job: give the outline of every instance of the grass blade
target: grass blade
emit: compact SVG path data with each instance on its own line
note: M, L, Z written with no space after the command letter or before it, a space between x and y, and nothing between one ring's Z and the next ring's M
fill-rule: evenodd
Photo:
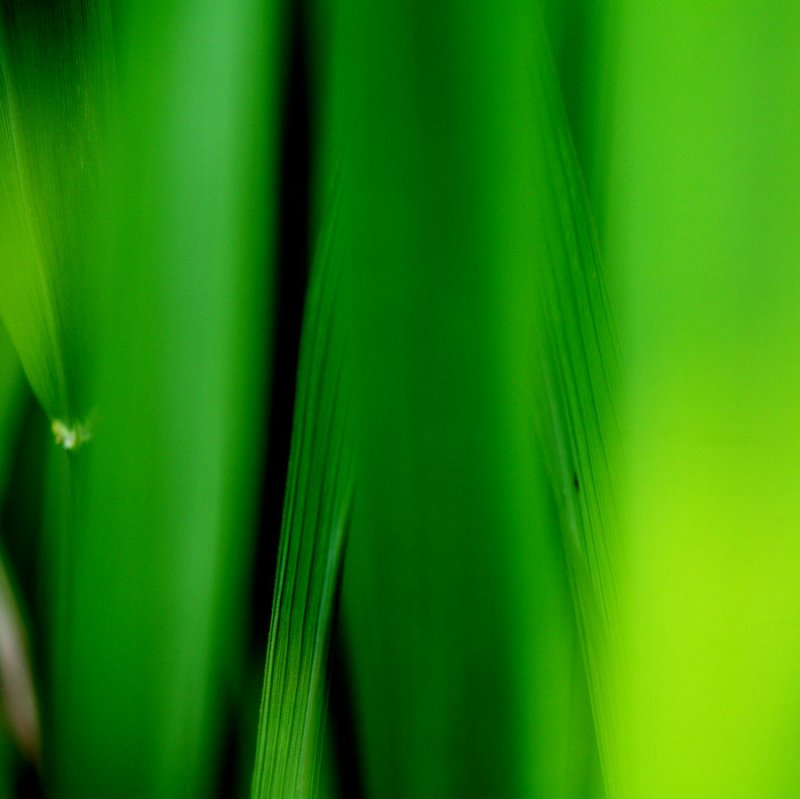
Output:
M253 787L254 797L314 796L323 739L328 644L352 493L352 438L347 410L351 383L346 364L346 322L349 310L342 286L346 236L341 224L339 194L342 188L338 186L326 214L313 267L304 323L291 451L268 650Z
M279 24L276 4L238 0L225 2L119 4L120 101L115 111L107 215L109 257L94 277L101 289L96 367L98 418L95 441L70 461L70 490L78 497L62 563L65 574L55 678L52 778L60 796L212 796L220 764L226 683L243 655L247 575L263 437L260 421L266 400L273 230L269 229L276 175L275 134Z
M345 17L342 107L350 112L349 144L359 156L352 204L362 232L353 243L356 296L358 414L357 497L347 558L343 599L350 645L368 796L578 796L592 783L594 732L587 694L597 714L611 702L601 650L608 647L612 603L606 602L615 556L601 553L613 525L602 526L608 477L600 445L610 402L604 350L611 342L590 222L539 22L531 8L509 1L499 14L496 5L444 6L357 4ZM576 480L587 498L573 499ZM570 598L575 585L578 624Z
M3 232L0 256L0 310L32 387L65 444L75 447L86 434L85 426L92 407L87 384L87 348L93 339L87 297L92 285L87 266L94 256L93 239L101 173L100 152L104 134L112 55L109 12L103 0L81 0L75 3L57 2L52 7L22 2L5 3L0 24L0 167L3 177L0 193L0 227Z

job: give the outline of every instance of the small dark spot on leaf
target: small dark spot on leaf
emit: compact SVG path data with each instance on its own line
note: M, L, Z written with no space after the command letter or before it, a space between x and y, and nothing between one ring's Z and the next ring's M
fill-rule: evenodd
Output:
M580 483L578 478L577 473L573 472L572 479L572 483L573 487L576 492L576 493L580 491Z

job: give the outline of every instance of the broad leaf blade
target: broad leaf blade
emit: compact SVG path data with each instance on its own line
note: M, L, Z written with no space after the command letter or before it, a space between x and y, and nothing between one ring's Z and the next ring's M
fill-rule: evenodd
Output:
M267 383L272 251L272 206L276 172L274 120L279 58L277 4L240 0L228 2L120 4L120 101L116 110L108 205L109 255L95 277L101 290L97 360L98 418L95 441L70 462L78 501L62 564L64 575L55 679L53 780L63 796L201 796L214 794L220 760L226 680L243 654L246 588L263 436L261 425Z
M595 454L609 401L603 357L611 334L593 318L605 309L590 226L543 37L532 9L511 1L502 7L407 4L357 5L348 12L340 58L348 62L339 101L351 114L348 142L359 155L352 204L362 233L354 241L358 408L357 487L343 598L350 644L367 791L370 796L580 796L589 787L594 735L578 638L583 638L594 710L607 707L606 662L596 654L612 634L606 597L614 556L597 557L611 528L599 524L607 483L605 458ZM575 472L589 499L571 499ZM579 607L576 625L571 585Z

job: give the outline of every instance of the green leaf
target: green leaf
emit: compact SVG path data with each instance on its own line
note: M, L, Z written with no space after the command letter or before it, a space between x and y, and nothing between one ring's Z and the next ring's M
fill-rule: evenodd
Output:
M119 100L113 115L114 138L109 145L109 188L100 222L110 233L94 279L100 289L96 357L97 417L94 442L70 458L68 484L76 504L65 513L69 525L64 543L52 713L50 782L61 796L202 796L214 794L221 758L227 685L243 659L247 589L264 433L262 426L269 372L273 242L272 217L277 168L275 129L280 20L276 3L237 0L230 2L121 3L119 21Z
M543 110L539 176L550 191L546 201L538 205L542 244L547 257L537 309L539 370L537 376L538 432L557 504L606 787L610 797L620 790L618 747L624 732L620 716L621 684L619 579L624 575L625 558L620 543L615 481L620 465L620 443L615 399L619 373L618 343L607 296L592 217L551 62L545 49L540 47L534 96Z
M103 0L81 0L46 5L17 2L5 3L0 28L0 196L0 312L14 342L31 385L65 446L79 444L92 406L87 371L87 348L93 340L87 295L93 288L90 265L96 256L96 216L102 170L101 161L113 55L111 51L109 10Z
M588 211L539 21L524 3L454 5L357 3L343 11L342 38L334 50L343 63L337 110L354 162L352 216L359 226L352 245L355 300L356 492L343 595L367 796L578 796L597 791L595 724L604 756L614 729L612 669L606 657L614 632L614 523L608 506L608 458L602 448L612 402L606 352L613 345Z
M352 420L349 415L352 387L347 354L349 304L342 272L347 268L348 229L340 221L340 186L338 182L324 218L311 276L302 337L288 479L281 535L252 793L254 797L315 796L324 731L328 645L335 602L340 582L341 559L352 500Z

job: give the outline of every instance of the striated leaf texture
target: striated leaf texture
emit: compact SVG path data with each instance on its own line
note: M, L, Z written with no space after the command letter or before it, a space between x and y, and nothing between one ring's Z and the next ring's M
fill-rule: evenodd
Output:
M369 797L509 796L575 797L601 794L600 759L609 788L615 783L610 750L618 730L609 650L615 635L615 572L617 560L609 477L614 346L589 214L541 26L533 8L513 1L489 4L354 4L342 12L340 115L354 153L353 218L360 222L353 244L357 444L355 501L344 576L343 608L350 651L365 791Z
M350 410L352 386L348 364L349 302L346 281L348 239L341 218L341 186L338 181L323 220L313 266L303 329L289 469L268 649L253 786L253 797L301 797L315 794L324 732L328 643L340 579L341 558L348 526L353 490L353 446Z
M87 350L93 341L87 295L93 288L91 266L97 254L96 239L99 188L102 177L102 146L105 138L113 61L109 9L105 0L58 0L49 4L12 1L3 3L0 15L0 267L0 310L34 391L51 420L77 444L92 408L87 369Z
M625 572L625 560L619 537L619 523L613 480L620 467L620 443L615 398L619 376L618 342L605 285L589 204L548 53L541 47L534 93L543 107L541 149L542 178L550 193L550 202L540 204L542 244L548 261L541 283L537 319L539 324L537 385L538 433L556 498L605 778L610 797L617 795L619 779L616 751L623 732L619 706L624 655L619 634L619 581Z

